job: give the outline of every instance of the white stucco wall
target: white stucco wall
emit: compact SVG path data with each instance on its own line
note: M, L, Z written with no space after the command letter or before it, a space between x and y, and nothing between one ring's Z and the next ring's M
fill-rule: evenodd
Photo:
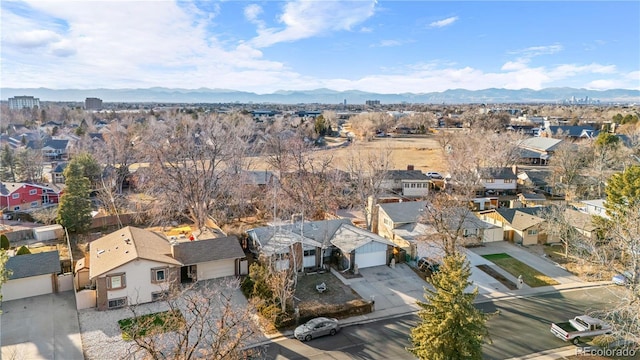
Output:
M137 259L113 270L101 276L102 277L112 274L126 273L126 288L115 290L108 290L107 297L110 300L124 297L128 297L128 304L132 304L143 303L152 301L151 293L166 290L168 282L157 284L151 283L151 269L167 266L172 266L167 264L141 259Z

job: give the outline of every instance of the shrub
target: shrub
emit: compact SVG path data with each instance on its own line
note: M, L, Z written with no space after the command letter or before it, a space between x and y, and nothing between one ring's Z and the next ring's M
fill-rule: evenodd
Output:
M25 246L24 245L20 247L16 253L16 255L20 255L31 254L30 250Z
M255 284L253 280L248 276L243 279L243 280L241 284L241 290L243 294L244 294L246 298L250 298L253 297L254 284Z
M1 234L3 235L0 235L0 248L6 250L8 250L10 247L10 243L8 238L5 234Z

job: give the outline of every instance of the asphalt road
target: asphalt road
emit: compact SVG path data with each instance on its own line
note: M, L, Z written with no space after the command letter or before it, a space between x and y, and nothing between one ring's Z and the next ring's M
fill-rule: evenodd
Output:
M507 359L572 345L553 336L549 331L551 322L565 321L569 318L596 309L604 308L615 302L616 287L604 287L581 290L568 291L525 298L478 304L479 308L488 313L493 313L499 310L499 314L492 317L488 323L492 343L484 346L484 359ZM290 359L416 359L404 348L410 345L409 336L410 328L415 325L418 319L416 315L408 315L402 317L346 327L333 337L329 336L305 343L292 339L288 339L272 342L266 347L267 359Z

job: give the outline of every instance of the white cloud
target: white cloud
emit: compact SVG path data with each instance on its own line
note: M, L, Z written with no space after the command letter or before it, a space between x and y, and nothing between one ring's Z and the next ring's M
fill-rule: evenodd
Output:
M250 41L255 47L267 47L277 43L294 41L328 33L336 31L350 31L354 26L363 22L375 14L375 1L336 1L296 1L288 2L279 18L279 22L283 24L283 28L270 28L258 29L258 36Z
M538 56L543 55L548 55L553 54L559 52L563 50L563 46L559 44L553 44L555 45L541 46L535 46L517 50L515 50L508 53L512 54L516 54L525 57L529 58Z
M451 17L437 21L430 23L429 26L433 28L440 28L451 25L459 19L457 16L453 16L455 17Z
M260 29L265 27L263 26L265 26L264 22L259 19L259 17L263 12L263 11L262 7L256 4L250 4L244 8L244 15L247 20L252 23L256 24Z
M19 47L28 48L33 48L46 46L53 42L60 41L60 36L56 32L49 30L31 30L27 31L22 31L10 33L3 37L3 42Z
M501 68L501 70L505 71L509 71L520 70L527 68L528 60L524 59L519 59L515 61L509 61L504 64Z

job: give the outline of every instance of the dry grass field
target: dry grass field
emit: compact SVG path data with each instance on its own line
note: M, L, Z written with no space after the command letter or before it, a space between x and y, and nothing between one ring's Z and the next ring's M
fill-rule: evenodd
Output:
M314 153L320 157L331 156L336 167L343 170L346 168L346 162L352 155L357 150L374 152L375 153L385 152L389 150L391 154L391 161L393 169L407 169L407 165L413 165L415 170L428 171L437 171L444 174L448 173L442 150L433 134L424 136L376 138L370 142L360 141L356 141L352 144L341 146L347 140L343 138L327 138L328 149L320 150ZM262 159L256 159L254 166L255 169L262 170L268 169L268 166Z

